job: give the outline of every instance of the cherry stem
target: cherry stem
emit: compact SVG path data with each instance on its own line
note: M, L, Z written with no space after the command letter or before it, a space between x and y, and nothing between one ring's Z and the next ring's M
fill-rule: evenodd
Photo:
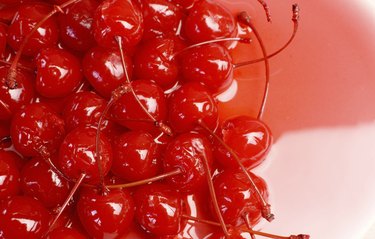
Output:
M27 67L24 66L18 63L17 67L21 69L33 72L34 70L34 69ZM6 65L10 66L12 63L9 62L4 60L0 60L0 63Z
M105 186L110 189L125 188L135 187L138 186L143 185L157 181L163 180L163 179L181 174L182 173L181 169L178 168L173 171L166 173L153 177L146 179L133 182L124 184L109 185Z
M118 99L124 94L130 90L130 85L126 84L122 85L112 92L111 98L105 108L100 117L98 122L96 136L95 143L97 159L97 163L100 179L100 185L103 193L104 192L106 191L106 188L104 180L104 173L103 173L101 157L100 152L100 136L102 125L107 114L109 110Z
M73 196L81 184L83 180L86 176L85 172L84 174L83 172L75 183L74 187L73 187L64 203L62 205L59 209L57 214L54 219L50 225L50 226L46 234L44 235L48 235L52 228L60 217L62 213L65 209L71 200Z
M249 213L246 213L243 217L246 225L248 229L253 230L252 225L251 227L250 217ZM254 234L252 233L250 233L252 239L256 239Z
M224 233L225 237L229 238L229 234L225 224L225 222L220 210L216 195L216 194L212 180L212 176L207 158L207 157L204 151L196 147L193 148L197 149L200 153L202 153L204 164L206 172L206 176L209 189L211 198L212 199L215 211L216 214L219 220L221 226Z
M238 156L221 138L204 124L202 120L198 120L198 124L212 135L221 145L225 147L225 148L233 157L236 161L239 166L248 179L252 186L259 198L262 205L262 217L266 219L266 220L270 222L275 219L274 218L274 214L271 213L271 209L270 205L266 202L255 183L251 176L245 167L242 163Z
M273 21L272 20L269 8L267 4L264 0L258 0L258 2L262 5L266 15L268 23L269 22Z
M17 87L16 75L17 75L17 67L23 51L26 45L29 40L37 30L40 27L51 17L58 12L64 13L63 9L81 0L69 0L60 5L54 5L53 10L48 13L42 20L38 22L30 32L30 33L26 35L21 44L12 63L8 72L8 74L6 82L7 86L11 89L13 89Z
M205 45L222 42L231 41L238 41L244 43L251 43L251 39L249 38L233 37L235 38L227 38L215 39L203 42L198 43L193 45L191 45L181 50L173 55L172 56L171 58L175 58L178 55L184 52L193 48L199 47L200 46Z
M239 14L237 18L238 18L239 22L241 22L245 24L252 29L252 30L260 45L263 54L265 66L265 73L266 77L265 88L262 100L261 106L259 112L257 116L257 119L261 120L264 111L269 90L270 75L269 62L266 49L262 39L260 35L252 23L250 16L244 11Z
M273 234L263 232L250 229L246 229L245 231L250 233L251 234L257 235L269 238L276 239L309 239L310 237L309 235L301 234L297 235L285 236L281 236ZM221 225L220 223L208 220L202 219L188 215L186 215L184 214L180 216L183 218L200 223L201 223L214 226L221 227ZM227 228L231 228L234 226L230 225L226 225Z
M266 57L269 59L277 55L289 46L290 44L294 39L298 30L299 20L299 12L300 10L298 4L294 4L292 7L293 14L292 19L294 27L293 32L290 38L289 39L280 49L269 55ZM237 68L260 62L264 61L266 59L264 58L260 58L258 59L252 60L234 64L234 68Z
M170 136L174 135L173 134L172 129L167 125L161 122L160 122L151 114L148 111L142 103L135 92L133 86L132 88L131 83L129 75L127 70L124 52L123 47L122 38L119 36L117 36L116 39L120 53L121 58L127 84L131 87L129 89L138 104L146 114L154 123L156 127L157 127L163 132Z

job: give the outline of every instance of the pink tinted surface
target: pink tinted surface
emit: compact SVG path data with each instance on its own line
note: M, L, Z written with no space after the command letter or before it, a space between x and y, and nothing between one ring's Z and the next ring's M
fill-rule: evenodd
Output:
M271 224L263 222L257 227L265 231L286 235L302 233L308 233L315 239L361 239L375 221L375 106L375 43L375 1L367 0L300 0L301 15L299 32L292 46L271 60L271 86L264 120L274 132L275 142L267 161L254 172L265 178L270 188L271 200L276 218ZM259 31L264 37L269 52L273 52L287 40L292 30L291 13L291 5L295 2L288 0L268 0L273 16L273 24L266 23L263 12L255 0L219 0L235 12L247 9ZM235 97L220 105L222 119L237 114L249 114L255 116L258 110L264 82L263 65L258 64L236 71L236 83L233 87L235 94L228 92L219 99ZM255 40L253 46L243 46L234 55L235 62L261 57ZM193 227L188 225L182 234L176 238L202 238L211 229L203 226ZM209 195L189 197L192 206L194 199L199 201ZM198 207L198 211L205 211L207 207ZM197 214L205 218L206 213ZM125 238L137 238L133 235ZM194 205L192 211L194 216Z

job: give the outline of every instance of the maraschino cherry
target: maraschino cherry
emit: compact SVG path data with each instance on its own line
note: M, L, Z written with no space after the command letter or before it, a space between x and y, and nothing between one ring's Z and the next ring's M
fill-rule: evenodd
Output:
M0 184L0 201L16 195L20 192L20 173L15 160L13 159L18 156L11 152L3 151L5 150L0 150L0 179L1 177Z

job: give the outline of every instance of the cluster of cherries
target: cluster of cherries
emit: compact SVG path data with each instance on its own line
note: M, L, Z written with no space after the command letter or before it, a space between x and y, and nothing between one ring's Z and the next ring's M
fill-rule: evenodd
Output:
M209 225L214 229L204 237L208 239L229 238L254 238L258 235L270 238L307 239L308 235L279 236L251 229L263 218L271 222L274 218L268 203L268 192L265 180L249 171L264 161L272 143L272 136L268 127L261 121L269 84L269 58L275 56L291 42L297 30L299 8L293 5L294 32L289 41L276 52L268 54L260 37L245 11L236 16L214 0L21 0L0 0L0 10L3 14L0 20L0 238L8 239L61 238L135 238L128 231L140 230L144 238L180 238L186 225L192 223ZM238 67L264 61L266 73L265 91L261 108L257 117L242 115L219 122L216 96L226 90L233 82L233 73ZM235 64L232 59L229 45L250 44L252 34L258 40L263 54L263 58ZM204 219L188 208L187 196L206 192L210 195L203 206L211 213ZM259 0L266 12L267 20L271 20L267 4Z

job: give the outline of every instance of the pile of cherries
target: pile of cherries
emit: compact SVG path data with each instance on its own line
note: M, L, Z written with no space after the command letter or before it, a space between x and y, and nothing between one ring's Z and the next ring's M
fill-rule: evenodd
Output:
M199 237L208 239L227 238L255 238L259 236L271 238L307 239L309 235L279 236L251 229L263 218L271 222L274 218L268 200L266 181L249 171L262 163L270 149L272 138L270 130L261 120L267 96L269 81L269 58L275 56L291 42L297 29L299 8L293 5L294 31L292 37L279 51L269 54L246 12L235 15L214 0L0 0L0 230L0 238L8 239L61 238L188 238L183 230L189 225L204 224L210 231ZM219 122L217 96L229 88L233 82L233 72L238 68L256 62L265 62L266 81L262 106L257 117L241 115ZM254 38L260 43L263 58L235 64L231 56L231 49L239 44L252 44ZM192 211L187 199L192 195L208 195L201 206ZM266 2L258 0L263 6L270 22L271 18ZM196 210L208 210L203 215Z

